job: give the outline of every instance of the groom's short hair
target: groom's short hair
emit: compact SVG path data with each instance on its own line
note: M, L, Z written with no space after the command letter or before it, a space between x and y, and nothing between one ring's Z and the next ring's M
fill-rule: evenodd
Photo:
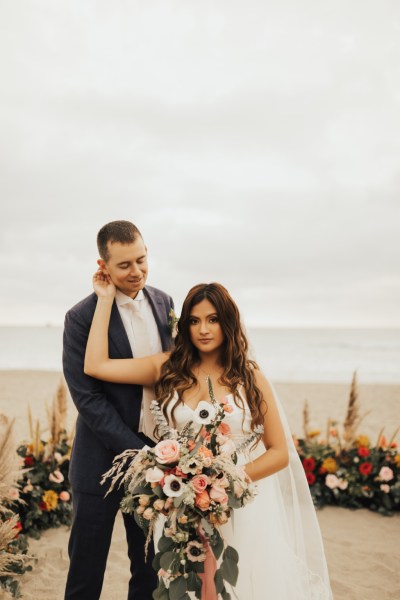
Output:
M99 231L97 235L97 246L100 257L106 262L109 260L110 256L108 248L108 242L113 243L128 244L135 242L137 238L142 236L138 228L131 222L123 220L119 220L110 222L103 226Z

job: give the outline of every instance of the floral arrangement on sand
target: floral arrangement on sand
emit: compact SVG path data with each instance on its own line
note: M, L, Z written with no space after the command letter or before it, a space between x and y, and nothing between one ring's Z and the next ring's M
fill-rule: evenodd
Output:
M6 591L13 597L17 598L21 596L19 576L32 568L29 564L30 559L27 555L28 547L28 539L22 532L22 525L16 511L20 506L17 480L20 474L20 466L13 439L13 421L9 422L5 416L0 415L0 590Z
M50 436L47 441L42 438L39 420L34 424L29 410L30 441L20 445L17 451L23 461L24 469L22 477L19 482L19 497L23 501L19 508L19 514L23 529L30 537L39 538L42 531L50 527L57 527L63 524L69 525L71 521L72 509L69 484L67 478L71 445L71 436L67 435L66 426L67 402L65 385L60 383L53 401L52 408L48 410L48 416Z
M160 522L160 536L153 566L160 576L158 587L152 596L156 600L176 600L189 597L187 592L194 592L196 598L200 598L209 585L215 583L216 591L224 599L230 598L224 583L235 586L238 575L238 552L225 544L220 527L228 522L233 510L244 506L256 496L256 486L248 480L243 469L237 465L237 454L255 441L262 432L262 428L251 434L237 447L231 438L229 425L224 422L224 416L233 409L227 401L219 403L215 399L210 379L208 380L211 403L203 400L194 412L193 418L180 433L169 426L157 401L153 401L152 410L161 439L154 448L146 447L140 450L128 450L117 457L111 470L105 474L103 481L113 480L109 492L117 483L125 486L125 495L120 506L124 512L133 514L136 521L144 531L149 545L157 522Z
M347 413L341 433L335 421L328 420L325 439L321 439L321 431L310 427L309 410L306 402L303 415L304 438L295 440L310 488L314 503L318 508L327 505L336 505L351 508L359 508L364 507L387 516L400 509L400 456L395 439L399 431L399 427L388 441L383 434L383 429L379 432L375 444L367 436L357 434L357 429L363 418L360 414L359 400L356 373L354 373L351 386Z

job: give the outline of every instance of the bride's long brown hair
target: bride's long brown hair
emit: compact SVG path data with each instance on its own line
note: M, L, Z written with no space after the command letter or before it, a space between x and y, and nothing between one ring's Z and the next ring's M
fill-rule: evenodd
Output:
M170 357L163 365L160 378L156 385L156 396L166 417L168 405L178 396L171 412L172 420L176 408L183 400L183 394L198 382L192 370L200 361L198 350L192 343L190 337L190 319L192 308L206 298L215 308L224 337L221 353L221 364L223 371L219 380L220 384L228 388L233 395L236 404L244 409L243 400L239 393L239 389L242 385L252 417L251 428L263 424L265 411L262 394L256 384L254 370L259 368L256 362L248 358L248 343L241 324L239 310L227 290L219 283L197 284L192 288L184 301L177 328L177 335L175 339L175 346L171 353Z

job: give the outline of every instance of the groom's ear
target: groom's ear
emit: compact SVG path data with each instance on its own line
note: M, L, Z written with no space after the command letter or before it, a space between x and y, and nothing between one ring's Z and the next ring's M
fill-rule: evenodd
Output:
M98 259L97 262L98 265L100 269L106 273L108 273L106 262L102 259Z

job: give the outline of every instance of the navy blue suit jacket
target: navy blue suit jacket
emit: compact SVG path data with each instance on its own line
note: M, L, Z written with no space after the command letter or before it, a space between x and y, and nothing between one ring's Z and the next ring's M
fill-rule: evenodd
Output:
M63 364L64 374L73 400L78 411L75 437L70 461L69 480L76 491L92 494L103 495L107 492L107 485L101 486L100 482L103 474L111 467L114 456L129 448L141 448L148 441L144 435L138 432L142 393L142 386L104 382L86 375L83 370L85 350L90 327L98 297L93 293L69 310L65 318L63 345ZM163 350L168 350L172 343L168 322L170 309L174 307L172 298L160 290L146 286L143 290L151 305L161 339ZM116 304L114 301L109 328L109 354L111 358L132 358L132 351Z

